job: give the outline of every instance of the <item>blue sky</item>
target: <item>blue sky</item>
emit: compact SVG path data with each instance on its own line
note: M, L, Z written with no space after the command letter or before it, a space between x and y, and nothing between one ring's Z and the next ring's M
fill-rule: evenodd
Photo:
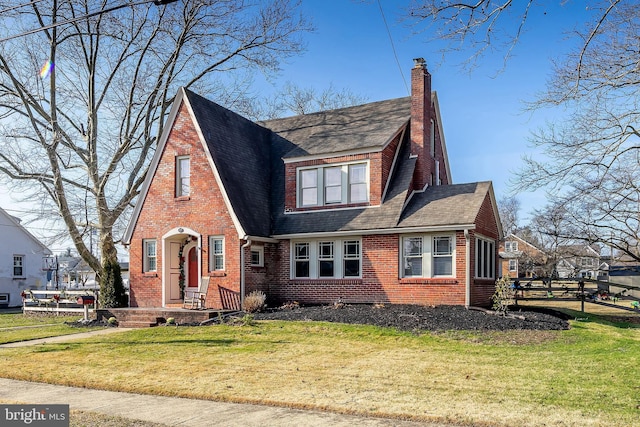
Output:
M414 57L424 57L432 77L432 87L438 94L453 181L459 183L492 180L498 200L507 193L512 171L519 168L522 155L532 152L527 141L532 130L544 125L546 120L554 117L555 111L523 112L523 101L532 100L537 92L543 90L551 70L550 59L566 50L565 36L562 32L587 15L582 1L549 1L549 7L531 10L527 28L513 52L513 57L502 73L502 52L482 58L477 68L468 73L458 66L471 52L453 52L442 57L439 51L442 45L429 41L429 31L418 34L400 19L408 2L403 0L380 0L395 48L394 52L377 0L305 0L302 5L303 13L314 21L316 32L306 35L307 52L282 65L282 75L270 77L277 83L292 82L301 87L313 87L320 91L332 85L337 89L347 89L372 101L406 96ZM518 195L522 205L521 218L525 220L530 209L544 206L544 193ZM0 206L17 216L29 206L16 204L8 195L10 189L0 186ZM257 77L255 90L267 92L273 90L269 83ZM45 232L34 225L29 229L40 238ZM52 247L56 253L71 245Z

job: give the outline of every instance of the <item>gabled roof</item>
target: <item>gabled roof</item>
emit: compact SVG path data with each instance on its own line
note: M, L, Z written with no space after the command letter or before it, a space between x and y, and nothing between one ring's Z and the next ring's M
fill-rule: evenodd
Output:
M316 155L338 155L343 152L362 150L370 152L381 150L390 140L397 131L406 125L410 117L411 102L410 97L406 97L370 103L362 105L261 122L262 125L295 144L294 148L281 157L286 159Z
M42 248L44 254L52 254L52 252L39 240L28 231L25 227L21 225L20 221L15 217L7 213L4 209L0 208L0 215L6 218L6 225L13 227L20 230L26 237L38 246Z
M409 202L398 225L400 227L441 226L469 226L474 224L480 208L486 197L493 189L490 181L474 183L444 185L428 187L424 192L416 192Z
M234 222L240 238L247 236L269 238L312 234L382 232L386 231L472 228L484 199L489 195L494 213L498 217L492 186L490 182L455 185L431 186L424 191L409 195L417 158L410 156L409 126L410 114L410 98L401 98L307 115L263 122L264 127L248 120L186 89L181 89L176 98L154 156L123 241L129 243L171 130L181 106L185 105L191 117L228 210ZM285 200L285 169L282 161L315 156L320 158L347 153L380 151L398 134L403 135L382 205L363 208L343 208L290 213L284 212ZM450 177L441 125L438 118L444 153L445 166ZM434 99L438 119L437 98ZM498 220L499 235L503 234Z

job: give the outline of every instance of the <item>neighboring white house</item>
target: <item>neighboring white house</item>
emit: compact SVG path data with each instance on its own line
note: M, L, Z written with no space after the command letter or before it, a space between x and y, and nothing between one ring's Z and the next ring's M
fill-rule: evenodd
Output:
M42 289L46 287L47 279L47 272L43 270L44 258L51 256L51 251L46 247L20 224L20 220L10 215L0 207L0 238L2 242L0 246L0 307L7 307L20 306L22 302L21 294L24 289Z

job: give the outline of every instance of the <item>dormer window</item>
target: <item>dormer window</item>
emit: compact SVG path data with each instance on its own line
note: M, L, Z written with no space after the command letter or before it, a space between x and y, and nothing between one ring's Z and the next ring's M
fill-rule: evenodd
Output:
M369 199L368 176L368 163L352 163L350 164L331 165L308 168L298 168L298 175L297 198L299 207L325 206L356 203L366 203Z
M517 252L518 250L518 246L517 242L513 241L509 241L505 242L505 252Z

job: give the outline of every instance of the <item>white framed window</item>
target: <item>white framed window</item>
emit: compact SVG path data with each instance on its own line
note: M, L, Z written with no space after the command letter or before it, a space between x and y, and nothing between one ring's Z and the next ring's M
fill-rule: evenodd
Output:
M24 270L24 255L13 255L13 277L15 277L20 278L25 277Z
M369 193L368 162L361 162L357 163L343 164L298 169L297 176L297 202L299 207L322 206L355 203L366 203L369 199Z
M368 202L367 169L366 164L363 163L359 164L348 165L349 189L349 202L353 203Z
M423 237L405 237L403 241L403 253L404 277L423 277Z
M150 272L157 271L157 241L154 239L143 239L143 272Z
M190 196L190 156L180 156L176 158L176 197Z
M325 279L330 278L356 278L361 277L361 240L357 238L330 240L325 239L319 240L292 242L291 278Z
M509 271L512 271L517 272L517 269L518 265L517 260L515 260L511 259L510 261L509 259Z
M401 273L402 277L454 277L456 273L455 270L455 234L439 234L437 235L413 235L401 237L401 255L402 269Z
M299 175L300 189L300 196L299 198L301 206L314 206L318 205L318 173L316 169L309 169L307 170L301 170Z
M209 236L209 271L221 271L225 269L225 259L224 255L225 251L224 244L224 236Z
M360 261L361 257L360 242L359 240L348 240L343 242L343 273L344 277L359 277L361 273L360 272Z
M439 236L433 238L433 276L451 276L453 271L453 240L451 236Z
M508 241L506 242L505 243L505 252L517 252L518 250L518 242L514 241Z
M262 246L251 246L250 255L251 253L251 266L257 267L261 267L264 266L264 247Z
M495 242L496 241L482 238L476 238L475 270L475 278L490 279L495 278ZM517 271L517 260L512 260L516 262L516 270L511 270L511 262L510 265L510 271Z
M581 259L581 265L585 267L590 267L595 265L594 258L584 257L582 258Z
M310 242L298 242L294 244L294 269L293 273L294 277L299 278L310 278Z

